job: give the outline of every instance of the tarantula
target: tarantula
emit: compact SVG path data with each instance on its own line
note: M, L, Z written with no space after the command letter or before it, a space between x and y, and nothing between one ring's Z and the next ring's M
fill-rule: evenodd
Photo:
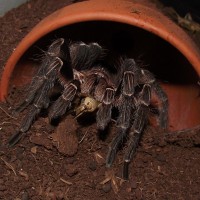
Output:
M128 166L135 152L148 119L148 114L151 102L151 93L156 94L160 101L159 114L158 120L159 124L162 128L166 128L168 121L168 100L166 95L152 74L147 70L140 68L132 58L123 58L117 66L107 65L103 62L105 54L104 50L98 43L92 43L86 44L82 42L71 43L63 38L59 38L52 43L45 54L43 61L37 73L33 78L29 88L29 92L25 100L17 107L16 112L20 112L29 107L29 109L18 131L9 139L9 145L12 146L16 144L30 128L36 116L40 113L41 109L46 109L50 106L48 114L50 121L64 115L69 109L75 107L77 117L84 112L94 112L96 109L96 121L98 129L103 130L107 127L112 118L112 113L115 108L118 112L116 119L116 134L110 145L106 162L107 167L111 167L118 149L124 139L128 139L128 146L125 152L123 170L123 178L128 179ZM61 94L51 106L49 91L58 83L62 86L63 90ZM79 105L74 104L77 98L82 99Z

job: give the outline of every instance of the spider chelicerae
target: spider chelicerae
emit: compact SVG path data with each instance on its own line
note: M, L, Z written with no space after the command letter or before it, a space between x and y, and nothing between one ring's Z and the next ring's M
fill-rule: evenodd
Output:
M128 144L125 153L123 161L123 171L122 175L124 179L128 179L128 166L135 152L148 119L148 114L150 109L152 92L156 95L160 101L158 120L160 127L167 128L168 120L168 100L166 95L150 71L139 67L133 58L127 58L122 56L119 60L118 64L108 64L103 60L107 52L97 43L92 43L86 44L82 42L76 42L72 43L65 39L59 38L52 43L45 54L39 69L30 84L28 94L23 102L16 108L15 112L20 112L27 108L29 108L17 132L9 139L9 145L13 146L21 139L30 128L36 116L40 113L42 109L50 108L48 114L50 121L56 119L62 116L70 109L75 109L77 117L86 112L96 112L96 121L98 129L103 130L107 127L112 119L113 109L117 110L117 114L115 122L117 128L115 135L109 147L106 162L106 167L111 167L119 147L126 138ZM62 91L59 97L52 104L50 96L50 91L54 88L57 83L62 87ZM75 105L76 99L80 99L81 103Z

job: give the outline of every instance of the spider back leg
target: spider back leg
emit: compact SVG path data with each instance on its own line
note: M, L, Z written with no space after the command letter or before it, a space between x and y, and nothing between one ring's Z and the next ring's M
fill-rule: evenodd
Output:
M156 82L152 85L152 88L154 92L157 96L161 103L159 106L159 116L158 121L161 128L166 129L167 129L168 125L168 98L166 94L162 89L160 85Z
M141 74L140 83L143 84L150 84L152 88L152 92L157 96L160 103L158 106L159 115L158 118L158 124L159 124L161 128L166 129L168 126L168 99L166 94L161 87L159 83L155 78L152 73L147 70L141 70Z

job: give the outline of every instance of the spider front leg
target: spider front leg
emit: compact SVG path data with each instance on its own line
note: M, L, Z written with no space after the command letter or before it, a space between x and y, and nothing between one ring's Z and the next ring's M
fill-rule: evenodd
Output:
M22 123L19 129L19 131L12 136L9 141L9 146L12 146L16 144L28 130L32 124L35 118L40 112L42 108L47 108L49 105L49 98L48 94L49 92L53 87L58 77L58 75L62 67L69 63L68 62L66 58L69 54L67 56L67 49L64 53L63 48L64 47L66 47L66 43L65 43L64 39L60 38L52 43L45 54L44 60L43 61L35 77L34 76L29 89L29 91L30 91L25 100L22 104L18 107L17 112L21 112L23 110L30 104L32 104L29 111L28 112L23 119ZM63 61L60 59L63 58ZM61 58L57 57L60 56Z
M52 121L52 119L55 119L61 116L71 107L71 103L75 97L76 94L78 89L79 84L78 81L74 80L70 82L65 84L64 86L64 90L62 94L54 103L50 109L49 116L49 120Z
M123 104L119 107L119 111L120 113L117 122L117 131L116 135L112 141L109 147L109 150L107 155L106 164L107 167L111 167L112 164L115 158L117 151L119 147L123 142L123 141L126 136L128 128L129 130L131 119L131 114L133 111L133 105L130 104L132 103L130 97L127 98L123 98Z
M34 98L33 104L31 106L28 112L23 119L19 129L19 131L10 138L8 143L10 147L11 146L12 146L19 142L19 141L23 136L29 129L33 122L35 118L40 112L42 108L47 108L49 105L50 100L49 99L48 94L49 90L53 87L54 84L55 74L50 74L52 75L48 77L48 81L44 83L40 91L36 93L36 95Z
M25 108L33 102L37 91L41 89L43 84L48 80L49 75L56 72L57 73L59 72L62 66L67 64L65 60L69 58L69 49L67 52L67 48L64 52L64 49L67 45L64 39L60 38L56 40L49 46L47 53L46 51L42 62L36 75L34 76L28 89L28 93L26 98L20 105L19 104L15 110L16 113L22 112ZM54 76L57 77L57 74ZM60 60L63 59L62 61Z
M129 134L129 141L124 158L123 173L123 177L124 179L128 179L128 166L131 161L134 154L135 153L142 135L143 130L147 121L149 108L148 108L150 104L151 98L151 86L147 84L148 85L144 85L141 91L138 96L136 105L136 109L134 115L133 123L131 128L131 132Z
M126 59L122 65L123 71L123 79L121 85L121 94L116 104L117 104L116 107L117 105L119 111L119 115L117 121L117 133L110 145L109 150L107 157L106 163L107 167L111 166L114 160L117 151L119 147L126 135L128 130L130 127L132 115L131 115L135 108L134 98L135 88L137 84L138 72L138 70L135 61L132 59Z
M106 72L100 79L95 89L94 93L94 97L101 103L100 105L96 116L97 126L100 130L104 130L108 124L111 120L112 109L114 105L115 100L115 96L118 88L121 83L122 73L122 72L120 69L120 67L116 73L112 73Z
M106 126L107 126L111 119L112 109L113 105L112 104L114 100L115 91L114 88L108 87L107 87L103 96L102 102L100 106L99 107L96 118L97 123L97 127L101 130L104 130Z

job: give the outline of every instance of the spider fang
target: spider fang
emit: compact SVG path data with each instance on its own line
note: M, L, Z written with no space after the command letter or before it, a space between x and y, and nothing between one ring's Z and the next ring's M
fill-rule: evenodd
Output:
M75 113L76 111L76 117L74 118L77 118L83 114L83 113L88 112L92 112L96 110L100 104L101 103L97 101L93 98L91 97L87 97L83 99L82 100L80 105L77 109L76 107Z

